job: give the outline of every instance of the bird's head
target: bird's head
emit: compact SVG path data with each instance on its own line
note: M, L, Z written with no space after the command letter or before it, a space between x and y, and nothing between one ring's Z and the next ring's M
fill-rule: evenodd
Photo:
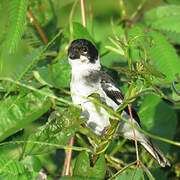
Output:
M70 64L72 67L73 69L75 66L77 69L79 65L79 68L83 66L84 68L89 67L93 67L100 66L99 58L97 49L96 48L89 40L83 39L77 39L73 41L72 42L68 50L68 60Z

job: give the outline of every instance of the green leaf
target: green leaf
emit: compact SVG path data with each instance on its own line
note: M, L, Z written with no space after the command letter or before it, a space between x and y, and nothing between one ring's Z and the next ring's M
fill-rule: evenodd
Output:
M53 85L51 86L56 86L55 82L56 84L57 82L58 86L65 87L69 87L70 85L71 69L71 68L67 60L67 59L66 55L64 58L60 59L57 63L52 65L53 66L52 70L52 74L53 78L52 80L51 73L49 67L43 67L37 68L39 74L42 79L49 84Z
M155 135L169 139L173 139L173 138L177 124L177 117L174 109L167 104L161 99L156 95L152 94L147 94L144 99L139 111L138 114L141 120L142 127L146 130ZM160 141L156 141L156 145L157 143L161 150L162 149L164 153L167 153L169 151L170 145L171 144L166 143L166 144Z
M106 162L104 156L104 154L101 154L99 158L92 169L92 174L95 178L100 179L104 179L105 178L106 170Z
M15 51L21 38L23 34L26 18L26 13L28 2L28 0L14 0L9 2L9 15L10 25L9 29L7 33L7 36L5 50L6 50L10 53L16 52Z
M22 180L20 179L28 180L27 176L25 174L25 169L20 162L14 159L9 159L5 157L3 159L1 156L0 163L0 179L8 180L12 179L17 180ZM24 174L24 178L23 176Z
M74 41L76 39L86 39L90 41L95 45L93 38L91 36L87 30L87 28L83 27L83 25L79 23L75 22L73 24L73 37ZM68 29L65 33L65 36L68 40L70 36L70 32L69 28L70 30L69 26Z
M169 39L174 43L172 44L178 43L176 44L180 44L180 33L172 32L171 31L167 31L166 34Z
M0 19L0 27L1 31L0 36L0 44L2 43L5 38L6 30L7 30L6 27L8 20L7 12L8 10L8 5L9 5L6 0L1 0L0 10L1 14Z
M73 180L76 179L85 179L90 180L96 179L103 180L105 176L106 170L106 164L104 156L104 154L101 154L99 158L93 167L90 166L89 154L85 151L82 151L78 156L75 165L73 176Z
M29 172L39 172L41 170L42 166L41 162L37 156L26 156L21 162L24 166L27 170L28 169Z
M0 141L1 141L13 134L22 128L29 123L35 120L41 116L51 107L51 103L49 98L36 92L32 92L25 95L20 94L15 96L10 96L1 102L1 106L0 117L1 115L0 124ZM43 90L47 91L47 88Z
M33 144L29 143L25 145L25 150L24 150L26 154L40 154L45 152L49 152L51 150L57 148L53 146L42 145L41 142L46 142L61 145L66 145L67 143L77 130L79 126L83 119L82 118L78 118L81 112L80 110L74 107L70 107L63 110L53 111L48 119L48 122L44 125L37 129L37 131L31 135L28 139L28 140L32 142L35 141L40 143L38 145L37 143Z
M166 0L167 3L171 4L175 4L180 5L180 1L178 0Z
M71 72L71 68L68 62L67 57L66 55L65 57L58 61L58 63L54 64L53 67L53 78L56 80L57 84L58 84L63 87L69 87L70 85Z
M44 46L39 46L41 47L37 48L31 52L27 52L28 46L24 41L20 41L18 48L17 48L15 53L11 54L2 54L1 59L2 57L3 65L2 72L0 72L1 76L4 77L11 77L12 79L16 79L25 71L28 66L32 64L35 57L42 51L43 47ZM24 80L31 72L31 70L29 70L29 73L27 73L23 76Z
M166 76L165 80L171 82L175 79L175 74L179 72L180 68L180 60L176 53L175 49L173 48L171 44L169 44L165 37L161 34L157 32L153 31L152 31L148 33L150 34L149 35L153 37L154 45L150 49L151 63L154 64L159 71L166 75Z
M141 169L132 170L132 169L128 172L122 173L124 174L120 174L117 178L116 176L115 180L129 180L127 179L131 180L130 179L136 180L140 180L144 179L144 176L143 169L139 168Z
M148 24L153 28L155 28L161 30L172 31L178 33L180 33L180 6L176 5L167 5L165 6L159 6L155 8L152 9L145 14L145 19Z
M14 157L10 159L8 156L2 156L0 160L0 179L3 180L27 180L36 178L38 176L38 172L33 172L27 170L25 166L21 162L14 158Z
M92 175L90 169L91 171L89 156L87 152L85 151L84 151L80 153L79 154L76 161L74 169L73 176L77 178L78 179L90 179L88 178Z

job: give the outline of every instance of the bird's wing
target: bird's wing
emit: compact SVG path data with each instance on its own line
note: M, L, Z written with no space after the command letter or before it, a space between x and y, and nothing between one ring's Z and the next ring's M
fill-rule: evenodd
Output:
M124 100L124 95L122 93L119 88L117 88L112 79L107 73L103 72L101 75L101 86L103 90L109 98L110 98L118 105L122 104L123 98Z
M101 77L101 86L103 90L110 99L111 99L118 105L122 104L122 102L124 98L124 96L120 89L116 86L112 79L106 72L102 72ZM133 108L131 108L132 112L132 115L133 117L138 123L140 126L140 120L136 112ZM129 111L127 106L124 110L128 115L129 113Z

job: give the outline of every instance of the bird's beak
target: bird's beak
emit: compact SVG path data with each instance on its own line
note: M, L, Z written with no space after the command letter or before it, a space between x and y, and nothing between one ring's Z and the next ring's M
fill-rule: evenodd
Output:
M73 47L72 49L69 50L68 55L71 59L78 59L79 57L79 52L78 51L74 51Z

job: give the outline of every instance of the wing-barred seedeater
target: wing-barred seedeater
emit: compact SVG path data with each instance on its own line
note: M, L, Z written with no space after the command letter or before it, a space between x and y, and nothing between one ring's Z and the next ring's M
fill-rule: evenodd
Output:
M96 48L89 40L83 39L75 39L71 44L68 50L68 61L71 66L72 70L70 88L72 95L73 103L81 105L82 109L82 114L80 114L88 119L85 122L86 126L92 130L95 134L100 135L110 126L109 113L101 106L97 109L94 103L86 98L82 97L88 97L92 94L96 93L99 94L101 102L105 102L106 105L113 110L116 111L122 103L124 97L121 91L115 84L110 76L103 70L100 62L100 58L98 52ZM153 143L149 137L137 130L135 130L136 136L137 139L152 156L153 158L157 160L161 167L170 166L170 164L168 160L159 148ZM121 136L131 140L135 139L134 138L132 127L131 125L119 119L120 123L117 133ZM140 120L136 112L132 108L134 122L137 126L141 128ZM124 117L130 121L129 110L126 107L120 115Z

